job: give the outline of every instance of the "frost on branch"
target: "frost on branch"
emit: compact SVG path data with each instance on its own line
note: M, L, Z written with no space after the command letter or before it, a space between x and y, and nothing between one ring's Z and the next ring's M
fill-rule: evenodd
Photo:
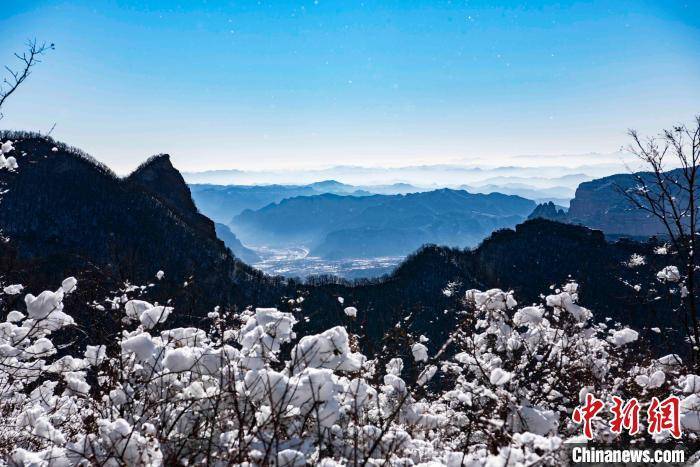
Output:
M413 343L405 360L391 357L382 372L376 371L377 363L357 351L354 337L341 325L315 335L296 336L294 315L269 307L235 313L217 308L208 318L222 329L215 332L193 327L165 328L178 310L128 296L135 286L106 300L125 325L114 343L90 345L83 349L68 347L59 353L51 337L75 322L66 312L65 298L79 285L70 277L56 290L25 296L23 310L9 310L0 328L0 398L6 422L0 429L0 455L19 465L169 465L185 462L191 465L307 465L416 465L560 465L566 441L578 439L580 428L571 421L571 411L589 391L606 400L615 395L644 397L661 389L682 398L682 425L690 442L700 430L700 377L688 372L677 354L632 364L626 349L639 341L637 331L592 324L592 313L578 304L577 284L571 283L545 298L545 303L519 307L512 292L471 290L464 293L463 319L444 347L435 353L424 337ZM601 419L595 427L599 442L615 438Z

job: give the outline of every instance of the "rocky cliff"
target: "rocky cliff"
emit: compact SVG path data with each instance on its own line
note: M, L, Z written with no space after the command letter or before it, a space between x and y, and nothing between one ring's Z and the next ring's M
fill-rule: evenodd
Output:
M665 227L656 217L633 205L626 193L634 194L639 184L639 177L652 192L656 185L653 174L642 172L634 174L618 174L582 183L578 187L570 204L568 212L564 212L551 203L539 204L528 219L541 218L582 225L603 231L608 237L630 237L642 240L654 236L665 237L667 233ZM673 183L668 183L680 206L683 206L687 199L687 195ZM681 170L673 170L666 173L667 179L681 184L685 184Z
M629 200L623 195L623 191L635 187L637 183L632 174L618 174L580 184L576 191L575 197L571 200L570 208L567 218L569 222L585 225L592 228L599 229L610 235L621 235L647 237L664 233L663 226L654 218L647 213L632 206ZM649 173L641 176L650 177Z

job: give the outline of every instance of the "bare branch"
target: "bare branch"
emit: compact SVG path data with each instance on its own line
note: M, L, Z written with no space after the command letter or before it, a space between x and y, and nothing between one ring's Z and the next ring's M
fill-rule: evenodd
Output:
M694 127L679 125L663 131L658 137L642 140L636 131L630 129L629 134L633 141L628 149L650 168L649 173L633 174L637 186L632 188L618 187L618 191L626 198L632 207L647 213L658 220L665 230L683 269L682 292L680 293L682 305L679 309L683 314L682 319L686 324L686 330L692 342L700 342L700 320L697 299L697 260L695 255L698 226L699 203L698 196L698 167L700 160L700 116L696 116ZM694 365L700 368L700 348L693 346ZM673 159L675 169L667 169L664 161L667 156Z
M27 50L21 53L15 53L14 56L20 63L17 69L5 66L9 76L4 78L0 86L0 120L3 116L1 109L5 102L32 73L32 68L42 61L40 59L47 51L56 49L53 43L44 43L38 44L35 38L26 42Z

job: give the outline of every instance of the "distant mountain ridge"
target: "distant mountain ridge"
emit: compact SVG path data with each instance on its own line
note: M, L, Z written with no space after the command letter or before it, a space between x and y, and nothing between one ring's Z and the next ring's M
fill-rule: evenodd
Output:
M489 193L496 192L504 194L516 195L540 203L545 203L550 201L560 205L567 205L573 197L575 193L575 188L559 186L544 188L537 188L531 185L520 183L506 183L504 184L465 185L460 188L473 193Z
M256 210L289 198L327 194L333 194L345 196L369 196L373 194L389 194L410 193L426 190L407 184L401 184L370 186L357 186L345 184L334 180L327 180L304 185L226 185L194 184L190 185L193 198L199 209L217 222L227 223L235 216L248 209Z
M244 243L270 245L278 247L304 245L312 248L312 255L333 259L347 257L396 256L407 254L426 243L435 243L462 247L475 245L496 229L513 226L525 219L535 206L534 202L520 197L496 193L488 194L472 194L462 190L441 189L404 195L379 195L352 197L329 194L289 198L255 211L247 210L232 219L229 225Z
M507 177L509 183L521 181L534 185L533 179L539 183L538 188L552 187L559 185L573 189L582 179L573 177L560 178L562 174L584 174L589 179L598 178L613 173L624 171L626 167L637 161L629 154L617 152L608 154L594 154L560 157L539 156L507 159L502 166L493 166L493 159L466 159L449 163L423 164L387 167L351 165L341 165L319 168L288 168L272 170L216 170L182 173L188 183L230 185L277 184L308 184L321 180L336 180L353 185L383 185L401 182L416 185L425 185L427 180L439 186L479 185L488 184L490 179L505 180L499 177Z
M563 209L550 201L550 202L539 204L535 209L528 217L528 219L533 219L542 218L562 222L566 222L567 218L567 212Z

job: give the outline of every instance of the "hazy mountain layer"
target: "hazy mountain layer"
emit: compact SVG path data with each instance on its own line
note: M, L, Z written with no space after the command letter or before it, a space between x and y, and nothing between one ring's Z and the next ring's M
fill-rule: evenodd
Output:
M291 198L255 211L247 210L234 218L229 225L244 243L277 247L310 246L312 256L321 256L329 259L405 255L427 242L461 247L474 246L494 230L515 225L526 218L535 207L535 203L520 197L497 194L472 194L465 191L444 189L403 195L377 195L361 197L341 196L331 194Z
M327 180L306 185L226 185L194 184L190 185L193 197L199 209L215 221L226 223L246 209L256 210L273 203L277 203L285 199L301 196L310 196L322 194L329 194L360 196L365 196L373 194L403 194L426 190L407 184L379 185L375 186L356 186L344 184L333 180Z
M183 174L188 183L229 185L278 184L309 184L321 180L336 180L353 185L389 185L399 182L435 188L452 186L486 184L494 182L518 183L522 182L541 188L563 186L573 189L583 180L575 174L585 174L588 180L624 171L636 165L636 159L628 153L619 153L551 156L534 156L507 158L498 158L503 166L493 166L493 159L485 158L466 159L452 163L417 165L398 167L339 166L316 169L292 168L273 170L214 170L198 172L187 172Z

